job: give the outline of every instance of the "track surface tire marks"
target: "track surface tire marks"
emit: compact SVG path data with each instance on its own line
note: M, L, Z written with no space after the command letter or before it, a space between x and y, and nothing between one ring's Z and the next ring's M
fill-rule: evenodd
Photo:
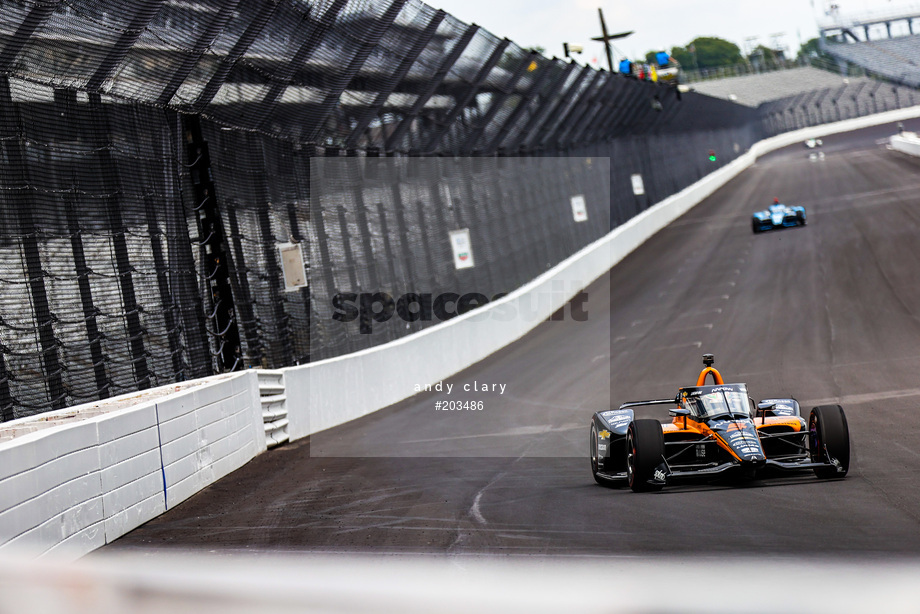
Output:
M814 554L920 553L920 273L920 163L884 149L875 141L895 131L889 126L824 138L826 160L811 162L800 144L771 154L646 243L590 288L592 315L588 322L546 322L525 338L452 379L507 383L510 393L504 404L525 406L535 430L515 429L516 421L484 423L509 432L495 458L495 437L448 440L432 422L432 396L417 397L332 431L325 444L358 440L377 458L311 457L309 439L273 450L103 550L172 547L187 549L550 554L621 554L739 553ZM722 482L691 484L645 495L594 485L587 467L587 424L593 409L634 399L667 397L694 380L702 351L712 352L727 380L746 381L754 398L794 395L807 407L841 400L848 414L853 451L850 475L844 480L822 482L807 474L741 484ZM776 197L808 207L807 227L752 235L749 215ZM666 419L665 412L648 410L647 416ZM406 432L420 443L407 447ZM387 458L390 453L418 458Z

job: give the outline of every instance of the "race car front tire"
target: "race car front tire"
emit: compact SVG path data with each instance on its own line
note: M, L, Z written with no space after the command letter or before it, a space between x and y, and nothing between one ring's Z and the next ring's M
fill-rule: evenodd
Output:
M828 463L827 466L814 468L815 475L821 479L827 479L844 477L848 471L850 456L850 451L848 425L844 411L839 405L826 405L813 408L809 418L809 444L812 462Z
M650 483L653 478L656 468L661 464L664 457L664 447L663 434L660 422L653 419L640 419L631 422L627 432L626 450L627 458L627 475L629 485L633 492L644 492L661 490L662 485Z

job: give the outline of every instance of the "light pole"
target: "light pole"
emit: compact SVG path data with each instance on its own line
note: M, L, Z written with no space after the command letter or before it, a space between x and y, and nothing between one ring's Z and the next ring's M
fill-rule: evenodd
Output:
M613 73L615 72L613 62L612 52L611 48L610 41L626 37L632 34L634 31L627 31L615 34L609 34L606 25L603 14L602 9L598 8L602 34L600 37L593 37L591 40L604 43L609 72Z
M564 51L564 57L567 59L571 58L571 54L581 54L583 51L583 46L574 44L572 44L565 42L567 43L563 43Z

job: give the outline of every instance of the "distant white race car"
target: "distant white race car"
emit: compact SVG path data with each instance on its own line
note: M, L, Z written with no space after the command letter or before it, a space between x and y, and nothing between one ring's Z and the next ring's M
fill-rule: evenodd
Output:
M811 149L822 146L824 142L820 139L816 139L812 138L805 141L804 146Z

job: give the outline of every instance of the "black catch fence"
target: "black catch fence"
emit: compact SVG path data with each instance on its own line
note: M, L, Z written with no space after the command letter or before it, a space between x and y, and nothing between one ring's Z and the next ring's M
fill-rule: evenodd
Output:
M646 208L735 158L761 137L765 127L757 110L649 82L642 82L542 56L414 0L7 0L0 5L0 419L7 420L168 383L251 366L280 367L336 356L410 334L434 322L419 321L369 334L345 335L328 313L337 293L478 292L492 296L520 286ZM451 231L468 230L476 266L459 270L450 254ZM289 280L285 266L293 246L302 257L306 279ZM573 220L572 196L583 197L586 220ZM635 194L635 174L641 177L645 193Z

